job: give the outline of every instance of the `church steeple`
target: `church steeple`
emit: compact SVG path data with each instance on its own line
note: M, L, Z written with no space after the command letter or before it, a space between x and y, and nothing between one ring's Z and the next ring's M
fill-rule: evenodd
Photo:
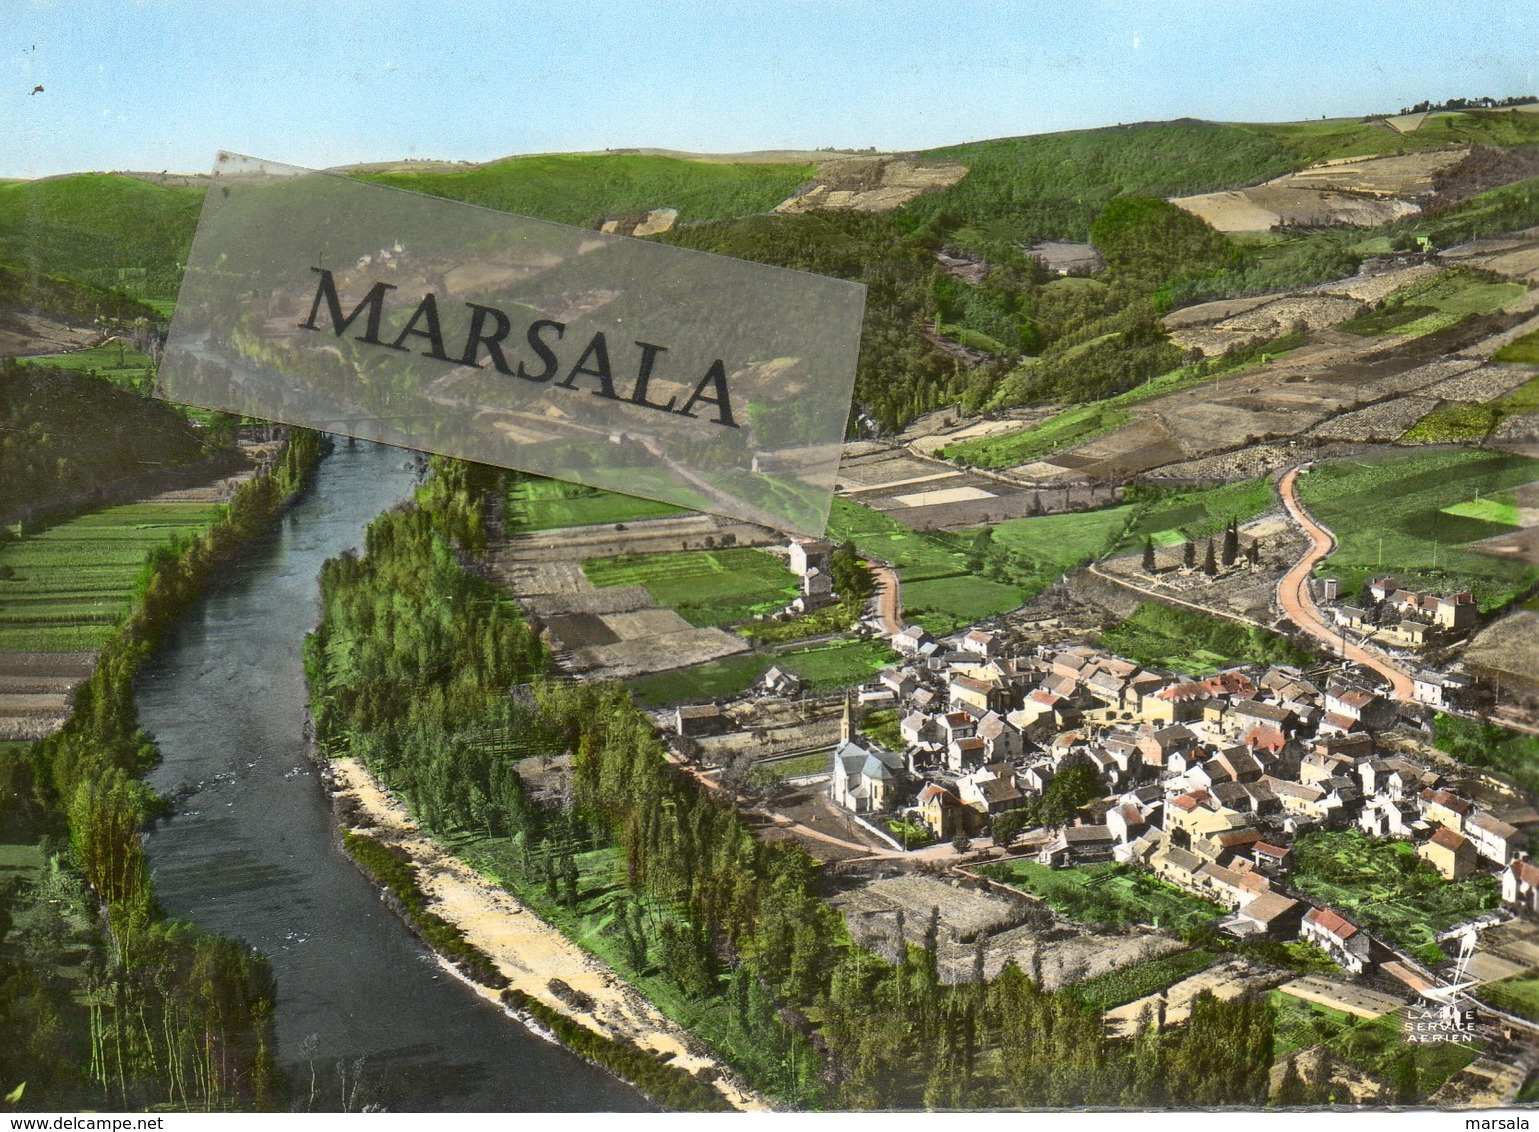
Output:
M854 733L853 704L852 693L846 692L841 723L841 745L852 742Z

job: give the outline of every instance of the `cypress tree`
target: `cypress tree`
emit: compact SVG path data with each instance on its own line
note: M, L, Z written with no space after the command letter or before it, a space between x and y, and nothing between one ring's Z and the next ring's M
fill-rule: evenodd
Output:
M1189 540L1183 546L1183 566L1188 569L1193 568L1196 563L1196 557L1195 544Z
M1155 572L1156 562L1154 546L1151 537L1146 537L1143 550L1142 568L1145 573L1152 574Z
M1239 553L1239 542L1237 529L1232 519L1225 531L1220 557L1221 564L1227 568L1233 565Z
M1218 570L1213 542L1210 538L1206 544L1202 570L1208 576L1215 576Z

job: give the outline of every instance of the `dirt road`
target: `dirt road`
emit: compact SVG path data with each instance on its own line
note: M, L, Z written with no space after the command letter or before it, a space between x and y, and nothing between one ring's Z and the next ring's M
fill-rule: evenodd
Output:
M1284 576L1277 586L1277 601L1284 614L1333 653L1379 673L1390 683L1392 698L1407 702L1414 702L1414 685L1409 675L1380 653L1343 637L1321 615L1309 590L1309 581L1313 568L1336 548L1334 534L1310 518L1297 498L1296 485L1299 467L1287 471L1278 483L1279 494L1290 517L1305 533L1312 543L1302 558Z
M893 636L902 631L901 611L901 589L899 576L895 568L885 563L870 561L870 568L876 579L876 609L881 622L882 631Z

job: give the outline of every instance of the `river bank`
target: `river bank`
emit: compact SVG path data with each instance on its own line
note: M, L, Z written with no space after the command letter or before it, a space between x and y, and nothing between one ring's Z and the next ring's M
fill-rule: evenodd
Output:
M743 1111L768 1111L768 1102L742 1084L728 1067L613 972L519 902L510 893L446 851L416 824L403 804L355 758L333 758L328 763L330 794L341 827L356 835L371 837L406 853L415 867L420 887L431 902L433 912L462 931L467 941L487 955L513 988L573 1021L611 1039L631 1043L682 1070L711 1078L711 1084L733 1108ZM480 995L503 1006L499 991L467 981ZM508 1009L540 1036L552 1037L537 1021ZM440 965L464 979L445 959ZM565 983L564 997L551 989ZM592 1003L582 1009L572 1003Z

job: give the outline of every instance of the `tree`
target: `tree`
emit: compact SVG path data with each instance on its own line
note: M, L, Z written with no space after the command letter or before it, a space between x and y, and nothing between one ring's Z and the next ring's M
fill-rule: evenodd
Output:
M1188 569L1194 568L1196 562L1196 557L1195 544L1189 540L1183 544L1183 566Z
M1231 567L1235 562L1239 552L1239 538L1235 524L1232 519L1225 531L1220 557L1220 561L1224 567Z
M1202 569L1204 574L1210 577L1215 576L1218 572L1213 541L1210 537L1206 544Z
M951 843L954 850L959 854L965 854L971 847L971 840L965 832L959 831L953 838Z
M1156 567L1156 561L1154 545L1151 537L1146 537L1143 549L1142 568L1145 573L1154 574Z

